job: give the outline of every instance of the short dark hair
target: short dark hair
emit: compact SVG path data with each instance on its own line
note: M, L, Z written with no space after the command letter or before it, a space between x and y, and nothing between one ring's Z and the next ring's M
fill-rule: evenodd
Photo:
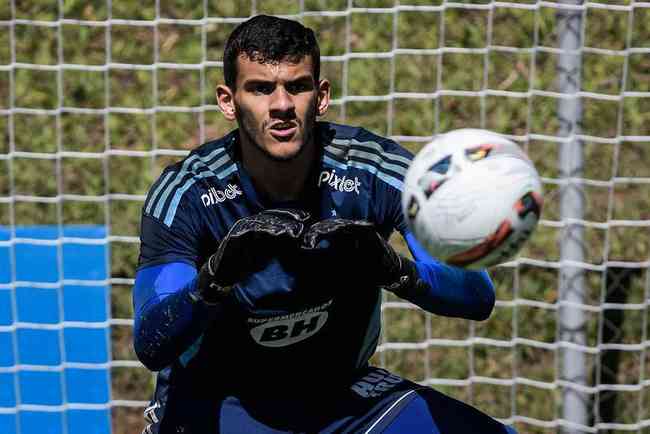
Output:
M296 21L265 15L258 15L240 24L232 31L225 45L223 61L224 65L224 77L226 85L234 91L236 86L237 70L237 60L243 53L251 60L263 63L275 63L287 58L291 62L299 62L304 56L311 56L315 81L318 82L320 71L320 51L314 32Z

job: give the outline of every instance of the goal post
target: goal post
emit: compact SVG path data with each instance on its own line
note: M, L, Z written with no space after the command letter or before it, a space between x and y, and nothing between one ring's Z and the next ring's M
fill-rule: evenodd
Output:
M153 377L137 360L131 346L133 319L130 294L139 247L139 217L147 190L166 165L178 160L199 144L233 128L219 113L214 96L215 84L223 80L222 50L228 33L239 23L259 12L297 19L315 30L321 44L322 74L332 82L332 104L325 120L359 125L392 138L415 152L439 133L462 127L489 128L519 143L536 165L544 183L545 203L540 225L517 259L490 270L497 292L496 308L488 321L476 322L432 316L388 294L382 304L383 336L372 362L466 401L524 433L624 431L641 432L650 428L649 300L650 296L650 32L650 3L632 0L598 1L286 0L221 0L120 2L108 0L7 1L0 4L0 432L14 434L37 433L42 420L54 421L56 433L76 434L79 410L103 413L92 424L97 433L131 433L143 428L142 411L152 393ZM40 349L28 336L46 332L60 357L30 359ZM93 249L94 263L75 276L68 257L81 255ZM67 381L66 373L76 368L97 393L84 396L80 381ZM67 340L78 330L104 344ZM76 344L104 350L99 354L73 352ZM40 249L48 252L44 263L29 255ZM95 307L84 313L80 299ZM392 242L405 249L398 236Z

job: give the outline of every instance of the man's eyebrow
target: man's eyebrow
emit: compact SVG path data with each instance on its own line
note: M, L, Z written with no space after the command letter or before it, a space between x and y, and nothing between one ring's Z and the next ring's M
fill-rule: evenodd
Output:
M252 77L254 78L247 78L243 84L247 84L251 83L258 84L275 83L275 80L264 78L258 78ZM309 82L313 81L313 76L310 74L306 74L287 81L287 83L292 83L309 81Z
M293 83L312 82L313 80L313 76L310 74L305 75L301 76L289 81L288 83Z
M244 86L254 84L254 85L259 84L265 84L276 83L272 80L271 80L260 78L249 78L251 79L246 79L243 84Z

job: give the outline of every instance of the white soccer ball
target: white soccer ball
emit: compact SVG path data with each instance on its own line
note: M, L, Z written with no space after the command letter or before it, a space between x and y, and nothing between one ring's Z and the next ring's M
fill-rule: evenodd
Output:
M543 200L541 180L533 164L525 153L516 143L493 132L479 129L460 129L439 135L416 155L406 174L402 199L402 208L409 227L420 244L435 258L451 265L471 269L481 269L501 263L513 258L533 232L540 217Z

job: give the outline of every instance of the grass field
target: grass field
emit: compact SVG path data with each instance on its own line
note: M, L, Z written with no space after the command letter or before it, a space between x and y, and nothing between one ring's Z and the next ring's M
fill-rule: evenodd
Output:
M205 26L163 20L154 28L145 22L102 26L68 23L57 26L22 24L0 26L0 84L0 109L19 109L0 115L0 156L12 151L48 155L18 154L0 160L0 196L21 195L54 198L65 193L66 200L43 203L19 199L14 205L0 201L0 224L107 224L112 235L137 238L142 197L165 165L180 158L165 151L188 151L205 139L217 137L232 128L214 108L193 111L177 109L214 105L214 86L223 78L219 65L224 40L235 24L216 23ZM556 77L557 52L534 47L558 47L556 9L543 4L534 10L500 6L489 9L448 8L444 10L310 15L303 21L317 31L325 58L322 74L333 82L334 104L326 119L364 126L381 134L408 138L399 141L416 153L423 143L407 137L427 137L456 127L481 127L518 137L546 181L545 221L520 256L533 260L558 262L563 229L560 221L557 141L539 138L558 134L557 97L532 91L558 92ZM650 220L650 183L633 181L650 177L650 142L614 139L624 136L650 136L650 55L641 51L623 52L627 47L650 48L650 7L635 7L631 27L625 10L590 7L585 15L584 46L600 49L583 52L581 78L583 97L582 133L593 138L584 141L583 194L587 224L584 229L586 262L597 267L607 261L640 262L649 260L648 225L608 225L612 220L643 221ZM557 379L559 352L525 344L525 340L552 344L557 340L557 310L509 301L557 302L559 270L530 261L518 266L491 269L501 303L488 321L477 323L439 318L412 309L386 308L383 342L415 343L434 338L463 340L474 336L521 344L509 347L482 344L380 352L373 360L418 382L437 377L461 381L471 376L508 380L516 376L550 384ZM498 385L475 382L469 385L437 387L503 419L516 414L549 422L559 417L561 388L547 389L530 384ZM155 20L155 1L113 2L111 12L103 1L65 1L61 12L54 1L15 2L15 17L8 2L0 3L0 21L15 18L53 22L59 17L102 22L108 19ZM160 1L159 17L191 20L211 16L246 17L253 11L251 1L208 2ZM146 369L114 368L112 375L113 399L148 399L153 384ZM640 344L650 333L647 309L626 309L615 343ZM619 384L635 384L650 377L646 351L620 351ZM111 242L111 277L132 279L139 249L136 242ZM650 387L638 392L616 392L616 422L627 423L650 418L650 410L638 413L640 395L650 399ZM349 3L358 8L394 7L396 1L304 1L305 11L344 11ZM113 359L133 360L130 326L112 327ZM132 318L130 286L115 284L112 289L112 313L114 318ZM142 424L139 409L115 408L114 433L134 433ZM587 305L598 306L605 297L604 271L586 271ZM643 303L648 291L643 270L625 287L626 303ZM257 13L297 14L299 2L258 0ZM590 347L602 342L603 315L589 312L586 330ZM516 426L521 433L555 432L521 423ZM397 48L395 55L338 57L350 53L389 53ZM442 46L472 48L477 52L435 51ZM590 366L596 366L604 353L588 357ZM400 4L430 5L435 2L411 0ZM180 69L168 63L191 64L192 68ZM480 50L490 45L511 49ZM82 67L51 68L63 63ZM613 177L634 179L612 183ZM479 94L484 88L499 92ZM610 4L629 5L627 0Z

